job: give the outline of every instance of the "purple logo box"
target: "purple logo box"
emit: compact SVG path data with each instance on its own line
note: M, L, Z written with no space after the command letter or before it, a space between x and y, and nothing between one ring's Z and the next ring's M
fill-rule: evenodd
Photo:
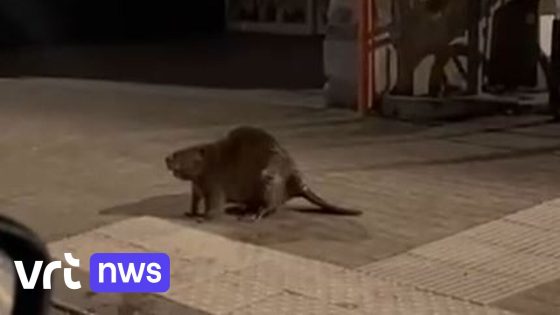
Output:
M90 288L93 292L100 293L163 293L168 291L170 287L170 259L168 255L163 253L95 253L90 258Z

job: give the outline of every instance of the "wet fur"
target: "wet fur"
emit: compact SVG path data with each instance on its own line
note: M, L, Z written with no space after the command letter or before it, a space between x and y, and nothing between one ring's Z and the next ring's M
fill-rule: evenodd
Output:
M200 215L199 206L203 200L205 208L203 215L207 217L216 211L223 211L228 203L234 203L242 205L247 213L254 214L254 219L259 219L274 213L277 208L289 200L296 197L302 197L321 207L315 212L344 215L361 215L360 211L344 209L328 203L312 191L304 184L300 173L293 160L285 149L281 147L274 137L261 129L252 127L238 127L229 132L226 137L215 142L198 145L174 152L165 159L167 167L178 179L192 181L192 201L190 215Z

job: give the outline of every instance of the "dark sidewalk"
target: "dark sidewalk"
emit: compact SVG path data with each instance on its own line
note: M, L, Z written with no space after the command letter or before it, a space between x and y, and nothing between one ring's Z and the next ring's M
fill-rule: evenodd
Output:
M6 77L15 76L65 77L182 85L227 88L267 88L300 89L321 88L325 81L322 66L322 37L279 36L254 34L230 34L212 38L195 38L178 42L59 46L48 48L23 48L4 51L0 53L0 76Z

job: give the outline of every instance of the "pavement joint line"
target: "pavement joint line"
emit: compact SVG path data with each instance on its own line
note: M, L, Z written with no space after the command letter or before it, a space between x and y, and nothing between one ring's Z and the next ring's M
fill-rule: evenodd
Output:
M545 225L560 219L560 209L559 198L515 213L500 219L468 229L446 238L417 247L405 253L358 268L368 273L381 273L388 279L407 285L484 305L489 305L553 280L560 279L560 237L552 237L559 235L558 230L549 230Z
M502 220L512 224L535 229L545 232L553 233L556 234L560 235L560 231L543 227L530 223L523 222L506 217L501 219Z
M231 240L227 238L160 219L149 217L140 217L125 220L49 244L52 254L58 257L69 249L75 256L86 261L93 252L133 252L137 250L168 253L172 259L172 287L170 291L161 295L169 300L213 314L233 315L250 308L254 314L262 314L272 305L290 313L306 313L315 310L322 314L341 314L345 315L370 314L372 310L382 309L388 314L406 310L418 310L451 314L513 314L481 303L410 285L402 285L399 281L385 280L383 274L368 275L360 270L350 269L320 261L305 258L254 245ZM290 296L285 292L295 292L298 296ZM173 287L174 279L180 283ZM84 269L88 269L87 264L83 264Z
M510 224L515 225L529 229L534 229L544 233L551 233L560 236L560 232L554 230L548 229L544 229L537 226L532 225L521 222L516 221L507 219L501 219L496 221L501 221L506 222ZM494 246L502 246L498 241L488 240L479 240L472 236L466 235L464 237L480 242ZM522 249L511 247L507 245L503 245L512 251L518 253L525 253ZM548 255L541 253L532 253L536 256L541 256L551 258L560 258L560 256Z

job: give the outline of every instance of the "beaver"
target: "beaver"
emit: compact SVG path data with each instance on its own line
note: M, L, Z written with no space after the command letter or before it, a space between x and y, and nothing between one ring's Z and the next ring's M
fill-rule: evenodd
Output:
M165 158L165 164L175 177L179 179L192 182L192 198L191 211L185 215L199 216L199 202L204 201L205 208L204 217L209 218L211 213L223 210L228 203L234 203L245 207L245 214L251 214L254 220L258 220L272 214L282 205L292 198L302 197L321 208L313 212L340 215L362 215L361 211L342 208L327 202L307 186L304 182L302 176L290 154L279 143L275 138L263 129L249 126L242 126L233 129L224 137L214 142L199 144L173 152Z

